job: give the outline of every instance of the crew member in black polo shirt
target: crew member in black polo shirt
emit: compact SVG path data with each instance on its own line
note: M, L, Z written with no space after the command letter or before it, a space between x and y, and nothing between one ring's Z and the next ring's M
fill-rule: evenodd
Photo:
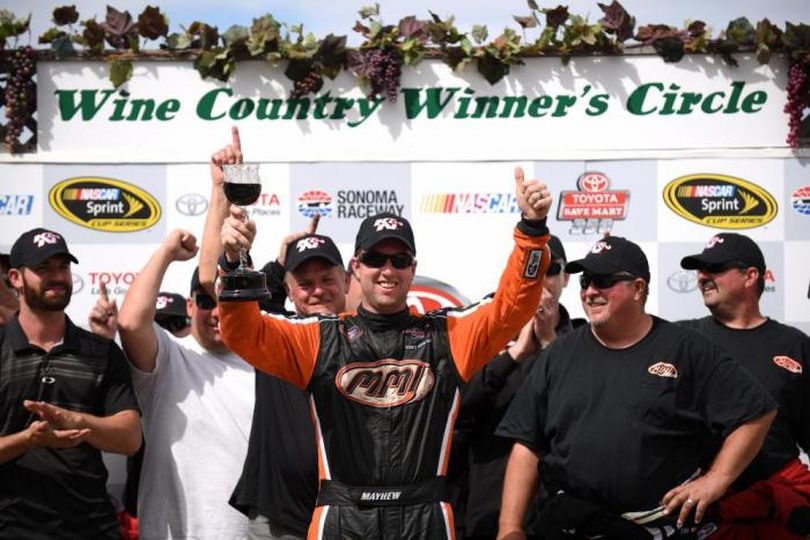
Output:
M763 292L766 266L763 254L755 242L746 236L734 233L724 233L713 236L701 253L682 258L682 268L697 270L699 289L711 316L684 323L704 333L727 349L757 380L767 388L779 404L779 409L761 451L733 485L730 494L720 501L722 522L720 534L730 529L746 538L804 538L810 531L806 518L802 524L800 508L810 509L810 472L799 459L799 448L810 451L810 375L806 372L810 363L810 338L799 330L782 324L762 314L758 303Z
M708 506L719 498L760 449L777 406L766 390L715 344L701 334L645 313L650 274L646 257L637 245L621 237L608 237L595 243L584 259L567 263L566 272L582 272L580 297L589 323L559 338L539 357L526 383L517 394L496 433L516 440L506 473L499 533L502 538L522 538L522 519L539 476L551 497L545 501L538 520L539 534L546 536L574 530L577 537L600 535L616 538L650 538L651 528L663 539L701 522ZM719 435L725 438L719 452L713 438ZM704 474L697 473L701 467L709 467Z
M559 301L562 291L568 285L569 275L565 273L566 255L562 242L552 234L547 242L553 258L544 278L544 291L535 314L510 346L479 372L462 389L462 401L453 444L450 475L459 476L459 501L454 509L459 536L468 539L494 538L497 533L504 474L512 444L511 440L495 436L494 432L519 388L530 372L532 366L542 350L548 347L556 338L587 322L583 318L571 319L566 309ZM533 532L532 518L535 513L531 511L526 532Z
M106 490L107 472L102 461L101 451L132 455L141 445L140 417L124 355L114 342L76 327L64 312L72 296L71 262L77 262L61 236L53 231L37 228L22 234L11 249L9 278L20 299L20 311L0 332L0 538L16 539L91 538L120 538L115 513Z

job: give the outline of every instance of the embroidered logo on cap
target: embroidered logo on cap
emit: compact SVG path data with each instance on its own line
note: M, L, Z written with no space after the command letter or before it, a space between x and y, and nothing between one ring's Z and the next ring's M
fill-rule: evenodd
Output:
M598 254L604 251L611 250L612 246L608 243L604 241L598 241L593 246L589 253Z
M787 356L774 356L773 361L776 365L789 371L793 373L800 374L803 372L803 368L801 364L797 361Z
M315 237L310 237L308 238L302 239L297 242L296 247L299 253L304 251L308 249L316 249L325 242L323 239Z
M374 227L377 232L384 230L382 229L392 230L396 230L404 225L401 221L394 218L382 218L375 220Z
M722 244L725 240L721 237L717 236L713 236L708 242L706 246L706 249L710 249L714 247L719 244Z
M43 247L46 244L54 244L62 238L58 234L48 231L46 232L40 233L34 236L33 241L39 248Z
M664 362L658 362L648 367L648 373L657 376L661 377L678 378L678 373L677 368L672 364Z
M169 304L173 303L174 299L170 297L161 295L156 298L156 309L158 310L165 309Z

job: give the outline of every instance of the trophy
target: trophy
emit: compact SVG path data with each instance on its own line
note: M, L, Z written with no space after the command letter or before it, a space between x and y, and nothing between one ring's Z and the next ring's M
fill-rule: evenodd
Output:
M243 247L239 249L239 267L221 277L222 289L219 296L219 301L231 301L260 300L270 297L266 284L266 277L264 273L251 270L248 265L246 252ZM224 191L227 199L232 203L243 207L254 203L258 198L261 192L261 183L258 171L258 164L249 164L242 163L224 165Z

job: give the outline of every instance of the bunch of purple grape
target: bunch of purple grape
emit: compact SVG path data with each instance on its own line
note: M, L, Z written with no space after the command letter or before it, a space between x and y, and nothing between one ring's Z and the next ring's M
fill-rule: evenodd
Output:
M790 66L787 87L787 101L785 105L784 112L789 115L789 132L786 141L788 145L792 148L798 147L800 126L804 110L808 105L808 101L807 74L804 66L798 63L794 63Z
M34 61L35 53L31 46L17 48L11 55L11 68L5 89L4 104L5 104L6 126L5 142L12 151L19 149L20 142L19 138L30 118L35 98L35 89L33 78L35 71Z
M396 102L399 89L402 63L400 54L394 47L382 49L370 49L364 53L364 72L371 86L371 91L368 97L373 98L384 95L391 102Z
M320 73L315 68L307 73L304 77L298 80L294 81L293 89L291 95L296 98L305 96L311 93L314 94L318 92L322 87L324 82Z

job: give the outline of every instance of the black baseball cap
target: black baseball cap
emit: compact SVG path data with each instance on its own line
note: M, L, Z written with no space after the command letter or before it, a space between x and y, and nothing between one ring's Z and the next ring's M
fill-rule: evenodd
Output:
M289 244L286 251L285 265L287 271L292 272L304 262L312 258L319 257L324 259L333 265L343 267L343 260L339 251L332 239L327 236L316 234L309 234Z
M708 265L721 264L732 262L739 262L758 269L760 274L764 274L766 267L763 253L755 242L750 238L744 235L736 233L720 233L711 238L701 253L684 257L681 261L681 267L685 269L698 270Z
M410 224L406 218L392 213L382 213L366 218L361 224L356 238L355 247L355 254L362 250L367 250L383 240L388 239L396 239L401 241L410 249L413 254L416 254L415 242L413 232Z
M562 243L558 237L551 235L549 239L547 244L551 252L551 259L560 259L567 260L565 250Z
M608 236L594 243L585 258L569 262L564 269L568 273L588 272L594 274L611 274L619 272L626 272L650 282L650 273L648 260L638 245L622 237L614 236Z
M24 233L16 240L11 249L9 259L10 267L15 268L38 265L54 255L67 255L72 262L78 263L76 257L70 253L63 237L56 232L43 228L35 228Z
M155 317L156 319L166 317L187 317L186 299L181 294L160 291L156 299L156 310Z

